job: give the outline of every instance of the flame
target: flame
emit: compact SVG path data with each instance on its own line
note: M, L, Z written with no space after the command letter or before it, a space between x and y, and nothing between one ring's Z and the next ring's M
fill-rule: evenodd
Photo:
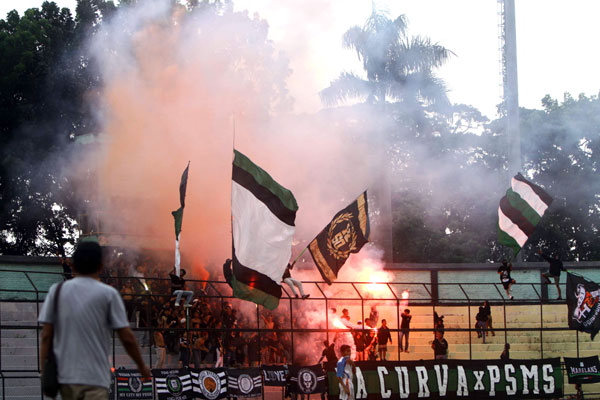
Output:
M332 319L332 323L335 328L342 329L348 329L346 325L342 322L340 318L336 317L333 317Z
M400 305L401 309L408 307L409 301L409 292L408 290L404 290L401 295L402 299L400 302Z
M372 283L365 285L368 297L382 297L390 295L389 288L384 283L389 281L388 273L384 271L372 270L366 268L359 274L359 278L362 282L363 280L362 276L364 272L365 278L364 280Z

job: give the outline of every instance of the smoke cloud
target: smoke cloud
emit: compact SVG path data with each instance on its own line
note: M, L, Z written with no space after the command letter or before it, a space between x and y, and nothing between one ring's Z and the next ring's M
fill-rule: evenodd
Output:
M103 145L94 162L97 166L100 191L107 209L103 222L107 231L127 233L127 242L142 247L174 248L174 231L171 211L179 207L178 190L181 174L189 159L190 167L181 241L182 256L194 265L208 266L217 275L223 260L231 254L230 207L231 168L233 147L244 153L295 194L300 208L297 217L297 253L316 235L335 213L376 182L381 170L381 155L387 149L380 140L365 135L361 127L371 125L370 133L382 130L383 124L368 113L355 110L350 117L339 118L342 111L326 111L310 116L297 116L291 113L293 101L285 85L292 68L285 57L267 37L268 27L265 21L225 7L220 9L198 7L189 14L163 0L119 9L117 16L106 22L91 43L104 82L98 116L102 124Z

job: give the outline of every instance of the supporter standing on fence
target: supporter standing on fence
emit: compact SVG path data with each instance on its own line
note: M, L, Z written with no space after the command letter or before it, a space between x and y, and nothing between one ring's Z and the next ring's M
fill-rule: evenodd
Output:
M434 355L436 360L441 359L447 359L448 343L444 338L444 334L440 331L436 331L434 340L431 347L434 351Z
M182 295L186 295L186 299L185 306L190 306L191 301L193 296L193 292L186 289L186 283L184 277L186 274L186 270L181 268L179 277L176 273L176 269L175 266L169 275L171 282L171 290L173 295L177 296L176 298L175 307L179 307Z
M554 254L554 256L550 257L542 253L542 251L538 249L538 254L545 260L550 264L547 272L542 273L542 276L546 281L549 285L551 282L550 277L552 277L558 292L558 296L557 301L562 299L560 286L559 285L561 271L564 271L563 263L559 258L558 254Z
M53 306L57 288L57 284L51 287L42 308L38 320L44 324L41 337L40 356L41 369L43 368L52 341L58 367L58 379L61 385L60 391L63 400L108 399L108 390L111 379L109 356L110 340L115 329L126 351L133 360L144 377L150 377L150 370L143 361L134 335L129 326L122 299L116 289L100 282L99 278L102 268L102 249L96 242L83 242L78 245L73 257L73 267L76 277L62 284L57 304L57 316Z
M401 315L401 327L399 341L400 352L405 351L407 353L409 353L409 346L408 344L410 328L410 323L412 316L409 309L405 309ZM402 343L403 337L405 342L404 350L403 349Z
M513 300L513 296L510 293L510 289L512 285L516 283L516 282L511 276L512 267L512 263L508 263L506 259L504 259L501 265L496 272L500 275L500 279L503 286L509 299Z

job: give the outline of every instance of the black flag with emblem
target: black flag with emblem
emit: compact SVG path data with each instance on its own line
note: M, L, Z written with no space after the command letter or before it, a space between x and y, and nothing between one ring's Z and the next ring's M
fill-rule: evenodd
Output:
M227 379L227 373L225 368L208 368L204 369L191 369L191 373L194 385L194 392L197 398L212 400L223 398L228 396Z
M306 394L324 393L326 390L326 376L320 363L312 366L308 366L290 365L288 378L289 380L289 389L291 393Z
M366 190L353 202L345 208L337 213L332 220L311 242L308 247L313 259L323 278L329 284L337 279L338 272L347 260L351 253L357 253L368 241L370 231L369 222L367 196Z
M131 400L154 399L153 387L151 378L143 378L138 370L126 369L120 369L115 371L116 385L116 396L117 400L129 399Z
M228 369L227 373L228 377L228 391L230 396L237 397L260 397L262 394L262 380L260 368L245 368L243 369Z
M569 328L574 329L591 334L592 341L600 329L600 285L588 280L581 276L569 273L567 275L567 299Z
M185 368L179 369L158 369L152 370L155 384L156 392L158 396L158 400L191 400L195 398L190 372Z

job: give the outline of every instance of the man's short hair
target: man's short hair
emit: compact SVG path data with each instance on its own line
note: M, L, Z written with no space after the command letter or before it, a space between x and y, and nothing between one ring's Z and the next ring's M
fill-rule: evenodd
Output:
M352 348L348 345L343 345L340 348L340 350L343 354L346 350L350 350Z
M342 313L348 312L348 309L344 308L342 311Z
M102 263L102 250L100 246L97 242L89 241L79 243L73 255L73 266L77 272L83 275L88 275L93 274L100 270Z
M408 309L403 310L407 313L410 313L410 310Z
M382 323L385 322L387 323L386 319L382 319Z

